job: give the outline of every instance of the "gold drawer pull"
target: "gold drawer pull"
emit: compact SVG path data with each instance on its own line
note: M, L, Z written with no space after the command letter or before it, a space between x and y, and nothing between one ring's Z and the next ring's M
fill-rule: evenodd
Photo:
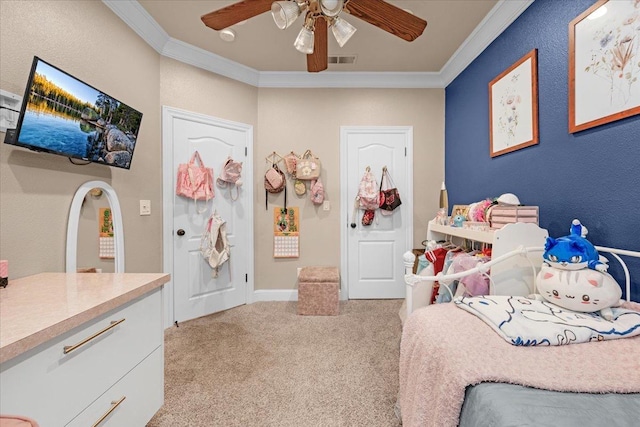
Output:
M67 354L97 337L102 334L113 328L119 324L125 321L125 318L115 321L111 321L111 324L105 328L86 338L80 342L74 345L70 346L64 346L63 349L64 354Z
M112 405L110 409L104 414L103 414L101 418L96 421L92 426L92 427L96 427L106 419L121 403L125 400L126 396L123 396L123 397L116 401L112 401L111 404Z

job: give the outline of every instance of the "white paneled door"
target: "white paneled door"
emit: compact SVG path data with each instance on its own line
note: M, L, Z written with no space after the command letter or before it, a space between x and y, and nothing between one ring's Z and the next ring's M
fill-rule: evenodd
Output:
M172 251L173 319L179 322L235 307L247 303L248 281L253 266L252 253L252 195L249 186L240 187L237 199L233 200L229 191L214 185L215 197L208 202L189 199L173 194L172 231ZM174 188L179 164L188 162L192 154L197 150L205 165L214 169L214 181L219 175L222 167L229 156L235 160L244 162L242 178L244 182L252 183L251 173L252 167L249 154L253 136L250 126L165 107L163 118L164 127L163 136L171 140L172 158L172 188ZM226 230L231 248L230 260L221 266L217 277L212 276L212 269L200 252L201 237L210 214L214 209L226 222Z
M348 289L348 299L381 299L404 298L405 294L403 254L411 248L413 231L412 220L412 127L341 127L341 178L342 186L341 199L343 215L342 232L342 267L343 283ZM362 225L363 210L358 209L354 218L353 209L360 181L367 167L373 172L379 185L382 177L382 170L386 165L394 184L399 190L402 203L390 216L383 216L378 209L372 224L368 226Z

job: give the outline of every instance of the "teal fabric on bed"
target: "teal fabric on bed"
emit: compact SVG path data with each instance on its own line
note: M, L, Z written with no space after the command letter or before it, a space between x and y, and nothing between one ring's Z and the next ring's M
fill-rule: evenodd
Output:
M634 427L640 425L640 394L597 394L548 391L511 384L497 383L483 383L467 388L460 418L460 427L525 427L529 426L542 427Z

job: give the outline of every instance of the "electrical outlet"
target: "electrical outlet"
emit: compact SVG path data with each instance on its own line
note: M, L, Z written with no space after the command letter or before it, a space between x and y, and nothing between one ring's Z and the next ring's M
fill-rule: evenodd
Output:
M323 203L323 210L325 211L329 211L330 209L330 202L327 200L326 199Z
M140 200L140 214L141 216L150 215L151 213L151 211L150 200Z

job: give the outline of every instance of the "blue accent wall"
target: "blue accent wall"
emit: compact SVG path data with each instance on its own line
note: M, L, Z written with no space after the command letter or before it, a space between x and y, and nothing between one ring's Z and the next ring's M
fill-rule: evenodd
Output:
M541 227L548 229L550 235L556 237L567 235L573 218L579 218L589 230L588 239L596 245L640 251L640 114L573 134L568 132L568 38L570 21L589 8L596 0L537 0L446 88L445 127L445 173L450 205L467 204L509 192L517 195L522 204L539 206ZM492 158L489 152L489 82L533 49L538 49L539 144ZM631 262L630 267L634 276L632 287L632 299L640 302L640 262ZM614 261L611 272L620 280L621 274ZM636 42L640 43L640 30Z

